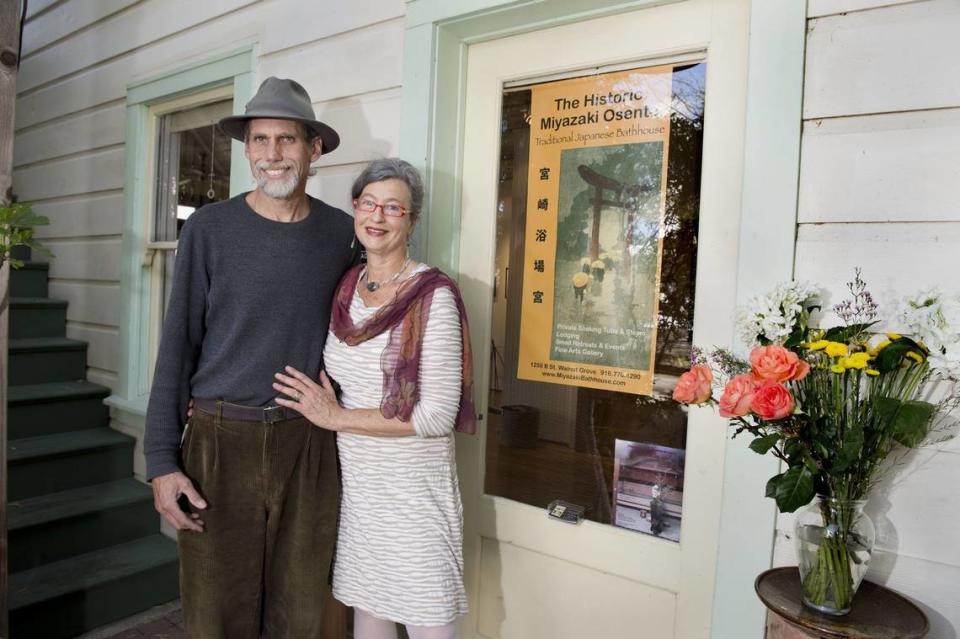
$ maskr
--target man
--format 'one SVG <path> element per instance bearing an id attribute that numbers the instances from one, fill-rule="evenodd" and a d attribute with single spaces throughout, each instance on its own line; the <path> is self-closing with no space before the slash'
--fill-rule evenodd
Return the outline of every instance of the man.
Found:
<path id="1" fill-rule="evenodd" d="M 178 531 L 181 565 L 181 595 L 188 636 L 201 638 L 318 637 L 336 530 L 339 493 L 335 440 L 329 431 L 312 427 L 300 414 L 274 404 L 273 375 L 290 365 L 316 378 L 320 369 L 333 292 L 343 272 L 356 260 L 352 220 L 347 214 L 305 194 L 310 164 L 339 145 L 339 136 L 332 128 L 316 120 L 308 94 L 297 82 L 272 77 L 264 81 L 242 116 L 224 117 L 219 126 L 243 143 L 257 187 L 251 192 L 201 208 L 188 219 L 181 232 L 173 284 L 146 420 L 145 454 L 157 510 Z M 188 425 L 182 429 L 191 398 L 194 408 Z"/>

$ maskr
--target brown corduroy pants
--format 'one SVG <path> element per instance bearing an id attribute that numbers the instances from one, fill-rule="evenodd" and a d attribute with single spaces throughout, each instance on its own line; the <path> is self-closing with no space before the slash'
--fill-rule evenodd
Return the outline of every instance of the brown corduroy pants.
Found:
<path id="1" fill-rule="evenodd" d="M 201 514 L 205 532 L 180 531 L 178 536 L 181 570 L 181 594 L 186 632 L 193 639 L 320 638 L 324 601 L 329 595 L 329 575 L 337 528 L 339 489 L 335 435 L 300 418 L 272 423 L 228 420 L 197 410 L 191 420 L 182 445 L 183 468 L 209 505 Z"/>

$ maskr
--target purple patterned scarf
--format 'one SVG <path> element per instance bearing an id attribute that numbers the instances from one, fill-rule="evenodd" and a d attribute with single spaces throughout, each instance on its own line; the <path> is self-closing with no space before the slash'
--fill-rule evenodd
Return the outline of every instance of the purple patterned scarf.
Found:
<path id="1" fill-rule="evenodd" d="M 463 349 L 463 371 L 460 404 L 455 426 L 457 431 L 471 434 L 475 433 L 476 426 L 472 392 L 472 358 L 466 312 L 456 283 L 436 267 L 413 275 L 401 284 L 393 300 L 382 306 L 364 322 L 355 325 L 350 314 L 351 301 L 363 266 L 358 264 L 345 274 L 337 289 L 331 321 L 331 330 L 341 341 L 354 346 L 390 330 L 388 343 L 381 357 L 381 369 L 383 373 L 383 397 L 380 407 L 381 414 L 388 419 L 396 417 L 402 421 L 409 421 L 414 407 L 419 399 L 419 373 L 424 333 L 435 289 L 443 287 L 450 289 L 456 303 L 461 322 Z"/>

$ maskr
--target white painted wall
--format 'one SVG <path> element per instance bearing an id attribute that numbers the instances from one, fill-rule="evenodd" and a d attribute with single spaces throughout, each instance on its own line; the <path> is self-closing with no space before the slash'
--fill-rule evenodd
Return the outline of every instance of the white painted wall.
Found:
<path id="1" fill-rule="evenodd" d="M 51 265 L 50 297 L 69 300 L 67 336 L 89 341 L 88 379 L 115 389 L 120 368 L 120 267 L 125 153 L 125 86 L 254 43 L 257 56 L 257 82 L 270 75 L 298 79 L 311 95 L 317 115 L 339 131 L 344 142 L 338 151 L 322 158 L 308 191 L 342 208 L 349 203 L 349 185 L 366 160 L 397 154 L 400 125 L 400 95 L 404 0 L 343 0 L 314 4 L 288 0 L 30 0 L 24 32 L 22 59 L 17 88 L 14 190 L 21 200 L 33 203 L 36 211 L 50 218 L 51 226 L 39 229 L 37 235 L 57 254 Z"/>
<path id="2" fill-rule="evenodd" d="M 796 276 L 826 285 L 835 297 L 841 297 L 855 266 L 860 266 L 874 294 L 884 302 L 933 284 L 953 293 L 960 291 L 960 90 L 960 77 L 954 63 L 960 51 L 960 4 L 954 0 L 895 1 L 887 0 L 809 0 L 796 266 Z M 960 442 L 955 441 L 914 452 L 875 491 L 867 507 L 878 528 L 878 549 L 867 578 L 900 591 L 919 604 L 931 619 L 930 639 L 955 639 L 960 631 L 960 548 L 956 543 L 960 512 Z M 796 564 L 792 535 L 793 516 L 779 517 L 774 563 L 779 565 Z"/>

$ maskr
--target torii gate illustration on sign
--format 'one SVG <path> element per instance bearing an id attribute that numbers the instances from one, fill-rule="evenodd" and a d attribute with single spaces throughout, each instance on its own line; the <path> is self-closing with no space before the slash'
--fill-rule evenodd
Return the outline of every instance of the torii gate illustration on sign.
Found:
<path id="1" fill-rule="evenodd" d="M 623 272 L 632 276 L 630 243 L 631 229 L 633 228 L 634 214 L 640 206 L 640 196 L 648 194 L 654 191 L 654 186 L 648 182 L 634 185 L 627 186 L 616 180 L 598 173 L 586 165 L 580 164 L 577 169 L 582 179 L 595 189 L 593 200 L 593 212 L 589 250 L 589 258 L 592 263 L 600 258 L 600 231 L 601 213 L 604 206 L 622 209 L 627 213 L 625 242 L 622 255 L 622 262 Z M 614 191 L 617 199 L 613 200 L 604 199 L 604 190 Z"/>

